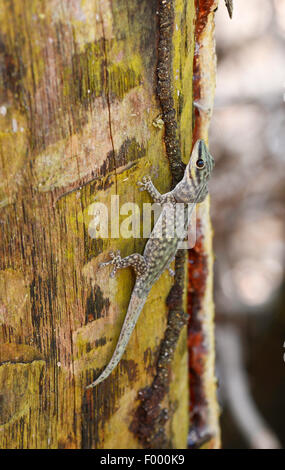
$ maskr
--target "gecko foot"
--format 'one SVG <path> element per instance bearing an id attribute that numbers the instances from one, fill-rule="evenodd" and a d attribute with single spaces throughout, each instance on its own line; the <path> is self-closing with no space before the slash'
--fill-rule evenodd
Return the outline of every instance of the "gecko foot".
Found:
<path id="1" fill-rule="evenodd" d="M 139 191 L 147 191 L 151 188 L 152 184 L 150 177 L 146 176 L 145 175 L 142 179 L 142 181 L 138 181 L 137 184 L 139 187 Z"/>
<path id="2" fill-rule="evenodd" d="M 122 259 L 120 255 L 120 251 L 118 250 L 116 250 L 116 252 L 111 251 L 109 254 L 111 258 L 111 260 L 107 262 L 104 262 L 99 264 L 99 268 L 101 268 L 110 265 L 114 265 L 114 269 L 111 271 L 110 276 L 112 279 L 115 275 L 118 268 L 122 267 L 121 264 Z"/>

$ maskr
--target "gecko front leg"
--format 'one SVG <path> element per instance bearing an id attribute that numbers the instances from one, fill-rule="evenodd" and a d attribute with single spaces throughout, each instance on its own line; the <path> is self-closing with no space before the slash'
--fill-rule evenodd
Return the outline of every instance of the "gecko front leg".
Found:
<path id="1" fill-rule="evenodd" d="M 139 191 L 147 191 L 152 198 L 154 202 L 159 204 L 163 204 L 167 202 L 174 202 L 174 199 L 171 193 L 161 194 L 156 188 L 152 182 L 151 178 L 147 176 L 142 177 L 142 182 L 138 181 L 137 184 L 139 187 Z"/>
<path id="2" fill-rule="evenodd" d="M 146 176 L 145 175 L 142 179 L 142 182 L 138 181 L 137 184 L 140 188 L 139 187 L 139 191 L 147 191 L 152 198 L 155 203 L 160 203 L 160 205 L 163 201 L 163 195 L 157 190 L 152 182 L 150 177 Z"/>

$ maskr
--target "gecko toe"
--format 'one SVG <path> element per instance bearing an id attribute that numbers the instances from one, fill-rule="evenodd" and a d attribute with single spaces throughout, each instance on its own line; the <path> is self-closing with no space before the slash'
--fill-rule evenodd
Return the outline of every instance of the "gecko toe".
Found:
<path id="1" fill-rule="evenodd" d="M 103 262 L 99 263 L 98 268 L 99 266 L 99 270 L 100 269 L 108 265 L 110 262 Z"/>

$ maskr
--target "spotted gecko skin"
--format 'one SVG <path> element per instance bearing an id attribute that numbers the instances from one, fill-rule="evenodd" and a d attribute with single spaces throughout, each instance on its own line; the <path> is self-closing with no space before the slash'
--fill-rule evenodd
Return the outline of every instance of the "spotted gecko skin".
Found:
<path id="1" fill-rule="evenodd" d="M 118 269 L 132 266 L 136 275 L 136 282 L 131 297 L 126 315 L 115 350 L 110 361 L 99 377 L 86 388 L 94 387 L 107 378 L 119 362 L 125 350 L 131 335 L 151 288 L 161 275 L 169 266 L 175 257 L 179 243 L 182 239 L 167 221 L 169 221 L 169 215 L 178 203 L 185 203 L 184 211 L 176 212 L 176 227 L 182 226 L 181 234 L 187 228 L 190 215 L 187 204 L 192 204 L 192 211 L 195 204 L 203 201 L 208 193 L 208 181 L 214 166 L 214 161 L 203 140 L 196 140 L 189 162 L 186 167 L 183 179 L 179 182 L 173 190 L 165 194 L 160 194 L 148 177 L 144 177 L 142 182 L 138 182 L 141 191 L 146 190 L 155 202 L 162 205 L 162 211 L 146 244 L 143 255 L 135 253 L 122 259 L 119 251 L 110 254 L 111 260 L 105 263 L 101 263 L 100 267 L 112 265 L 113 269 L 110 276 L 113 277 Z"/>

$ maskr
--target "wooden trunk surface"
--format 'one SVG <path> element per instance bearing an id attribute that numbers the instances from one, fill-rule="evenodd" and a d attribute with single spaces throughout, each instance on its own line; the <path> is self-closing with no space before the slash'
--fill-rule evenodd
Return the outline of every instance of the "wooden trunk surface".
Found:
<path id="1" fill-rule="evenodd" d="M 159 35 L 158 2 L 154 0 L 49 0 L 0 0 L 0 159 L 1 169 L 0 194 L 0 448 L 117 448 L 164 447 L 185 448 L 189 424 L 186 327 L 182 328 L 172 362 L 169 366 L 170 382 L 155 405 L 156 419 L 165 409 L 169 416 L 159 425 L 159 419 L 149 432 L 149 443 L 136 424 L 141 390 L 151 385 L 157 369 L 157 362 L 167 323 L 168 310 L 166 299 L 175 281 L 166 271 L 152 289 L 121 363 L 107 380 L 91 391 L 85 389 L 109 360 L 117 340 L 134 283 L 133 273 L 128 269 L 119 271 L 114 279 L 109 278 L 110 269 L 98 270 L 99 263 L 106 260 L 110 250 L 120 249 L 122 257 L 143 250 L 146 239 L 109 238 L 115 197 L 119 195 L 119 205 L 135 202 L 141 210 L 143 202 L 152 202 L 147 194 L 138 192 L 136 181 L 148 174 L 162 194 L 170 189 L 172 178 L 164 138 L 165 129 L 159 118 L 162 111 L 157 91 L 157 68 Z M 171 43 L 170 86 L 177 123 L 177 137 L 184 162 L 188 160 L 192 145 L 192 86 L 195 9 L 194 0 L 166 1 L 173 10 Z M 97 202 L 107 205 L 109 216 L 109 237 L 95 239 Z M 126 219 L 129 208 L 125 206 L 125 214 L 120 216 L 120 222 Z M 186 290 L 181 302 L 186 310 Z"/>

